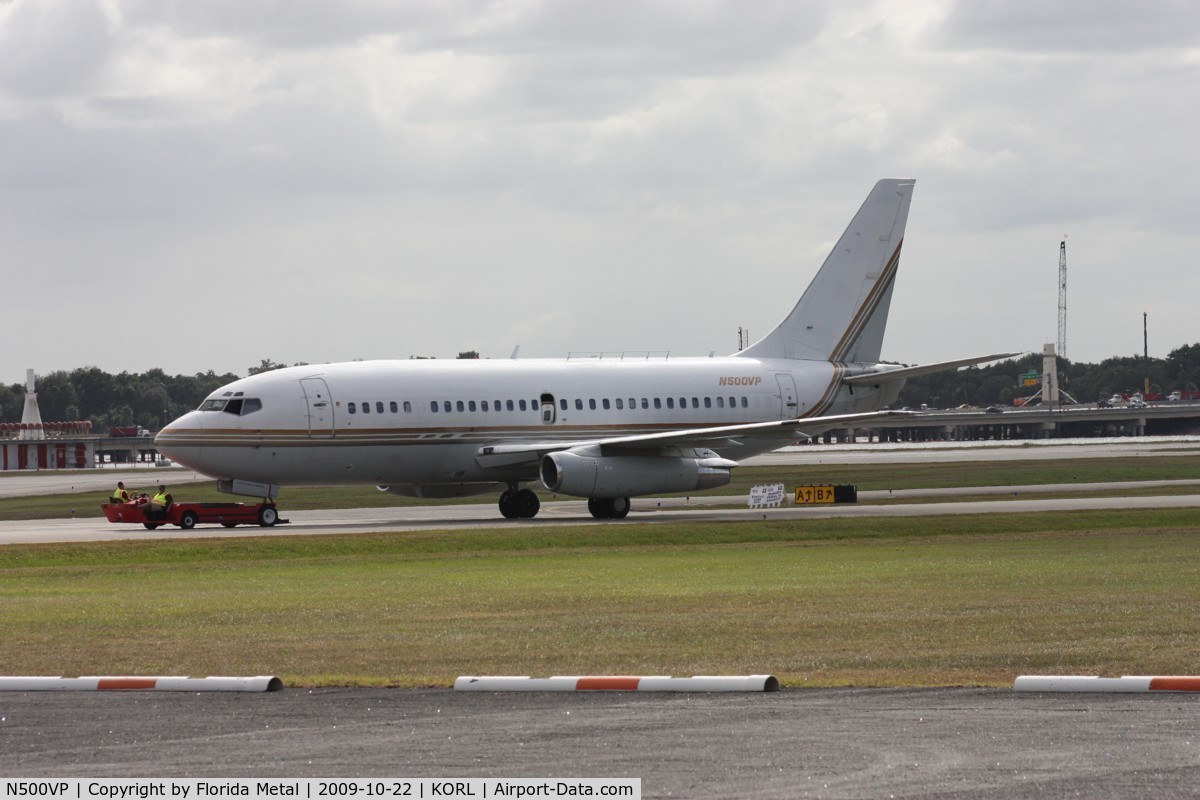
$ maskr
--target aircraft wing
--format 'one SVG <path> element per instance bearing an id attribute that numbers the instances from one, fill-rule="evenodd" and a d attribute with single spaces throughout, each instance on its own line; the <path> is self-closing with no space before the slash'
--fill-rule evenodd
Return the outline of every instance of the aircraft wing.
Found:
<path id="1" fill-rule="evenodd" d="M 864 384 L 873 385 L 905 379 L 1018 356 L 1023 353 L 1003 353 L 914 366 L 895 366 L 883 364 L 877 365 L 868 371 L 851 373 L 842 378 L 842 382 L 849 385 Z"/>
<path id="2" fill-rule="evenodd" d="M 660 454 L 665 448 L 726 448 L 748 442 L 778 441 L 778 447 L 800 438 L 810 437 L 834 428 L 851 427 L 883 418 L 905 416 L 913 412 L 879 411 L 865 413 L 836 415 L 704 428 L 695 428 L 625 436 L 567 441 L 543 441 L 500 443 L 479 447 L 475 457 L 482 466 L 510 466 L 539 461 L 546 453 L 583 448 L 599 448 L 602 452 L 630 454 Z"/>

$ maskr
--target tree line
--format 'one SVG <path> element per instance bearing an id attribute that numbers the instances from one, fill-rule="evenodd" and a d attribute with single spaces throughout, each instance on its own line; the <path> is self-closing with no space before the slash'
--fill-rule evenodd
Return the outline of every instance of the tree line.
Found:
<path id="1" fill-rule="evenodd" d="M 212 371 L 190 375 L 167 375 L 160 367 L 138 374 L 124 372 L 114 375 L 93 366 L 68 371 L 57 371 L 35 377 L 39 409 L 43 422 L 90 421 L 94 432 L 104 432 L 110 427 L 126 427 L 139 426 L 155 432 L 170 421 L 195 408 L 217 388 L 243 377 L 232 373 L 218 374 Z M 0 386 L 0 422 L 20 422 L 24 412 L 25 383 L 16 383 L 5 387 Z M 253 375 L 289 366 L 269 359 L 262 359 L 258 365 L 248 368 L 247 375 Z M 458 358 L 480 358 L 477 351 L 466 351 L 458 354 Z M 291 366 L 305 366 L 306 362 L 297 362 Z"/>
<path id="2" fill-rule="evenodd" d="M 1190 344 L 1171 351 L 1166 358 L 1145 358 L 1141 356 L 1112 357 L 1095 364 L 1058 359 L 1061 388 L 1080 403 L 1094 403 L 1115 394 L 1130 394 L 1143 391 L 1148 377 L 1151 392 L 1166 395 L 1175 390 L 1194 391 L 1200 388 L 1200 344 Z M 1040 388 L 1022 386 L 1022 374 L 1032 372 L 1041 376 L 1043 359 L 1041 354 L 1029 354 L 1020 358 L 981 367 L 974 367 L 915 378 L 907 382 L 900 395 L 900 404 L 914 407 L 923 404 L 938 408 L 953 408 L 961 405 L 986 406 L 995 404 L 1012 405 L 1014 401 L 1040 392 Z"/>
<path id="3" fill-rule="evenodd" d="M 94 430 L 103 431 L 112 426 L 138 426 L 156 431 L 169 421 L 196 407 L 214 390 L 243 376 L 211 372 L 171 376 L 158 367 L 139 374 L 124 372 L 114 375 L 91 365 L 69 371 L 57 371 L 36 377 L 39 407 L 43 421 L 91 421 Z M 1062 388 L 1082 403 L 1091 403 L 1116 393 L 1140 392 L 1148 375 L 1152 393 L 1200 389 L 1200 344 L 1190 344 L 1173 350 L 1166 358 L 1113 357 L 1096 364 L 1059 361 Z M 1018 359 L 911 379 L 900 393 L 900 405 L 951 408 L 961 405 L 1011 404 L 1017 399 L 1035 394 L 1036 389 L 1021 386 L 1021 374 L 1042 371 L 1042 355 L 1030 354 Z M 24 383 L 0 387 L 0 422 L 21 422 L 24 405 Z M 287 366 L 265 359 L 246 373 L 255 374 Z M 479 357 L 473 350 L 459 354 L 460 358 Z"/>
<path id="4" fill-rule="evenodd" d="M 203 399 L 215 389 L 240 377 L 230 373 L 219 375 L 214 372 L 172 376 L 157 368 L 138 374 L 123 372 L 115 376 L 96 367 L 84 367 L 69 371 L 57 371 L 36 377 L 39 410 L 43 421 L 91 421 L 94 432 L 106 431 L 109 426 L 139 426 L 156 431 L 169 421 L 198 406 Z M 20 423 L 24 407 L 25 385 L 17 382 L 0 390 L 0 421 Z"/>

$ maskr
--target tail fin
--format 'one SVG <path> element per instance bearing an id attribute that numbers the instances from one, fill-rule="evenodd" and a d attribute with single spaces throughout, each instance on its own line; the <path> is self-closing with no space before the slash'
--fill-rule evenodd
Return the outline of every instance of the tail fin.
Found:
<path id="1" fill-rule="evenodd" d="M 824 360 L 840 362 L 875 362 L 879 359 L 914 182 L 910 179 L 887 179 L 878 181 L 792 312 L 770 333 L 737 355 L 746 357 Z"/>

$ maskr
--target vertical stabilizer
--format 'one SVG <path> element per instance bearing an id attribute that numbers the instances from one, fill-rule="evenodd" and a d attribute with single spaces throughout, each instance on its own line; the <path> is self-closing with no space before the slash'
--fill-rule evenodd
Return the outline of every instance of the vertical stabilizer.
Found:
<path id="1" fill-rule="evenodd" d="M 915 181 L 911 179 L 884 179 L 877 183 L 797 304 L 783 322 L 763 338 L 736 355 L 749 357 L 824 360 L 839 362 L 875 362 L 879 359 L 910 202 Z"/>

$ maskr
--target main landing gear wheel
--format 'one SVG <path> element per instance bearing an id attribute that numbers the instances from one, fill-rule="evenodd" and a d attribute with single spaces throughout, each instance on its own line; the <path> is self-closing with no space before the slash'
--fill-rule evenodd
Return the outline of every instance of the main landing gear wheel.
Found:
<path id="1" fill-rule="evenodd" d="M 528 489 L 523 489 L 515 491 L 510 489 L 503 492 L 499 499 L 499 510 L 506 519 L 531 518 L 537 515 L 540 508 L 540 501 L 536 493 Z"/>
<path id="2" fill-rule="evenodd" d="M 631 506 L 629 498 L 624 497 L 616 498 L 589 498 L 588 503 L 588 510 L 595 519 L 620 519 L 627 516 Z"/>

